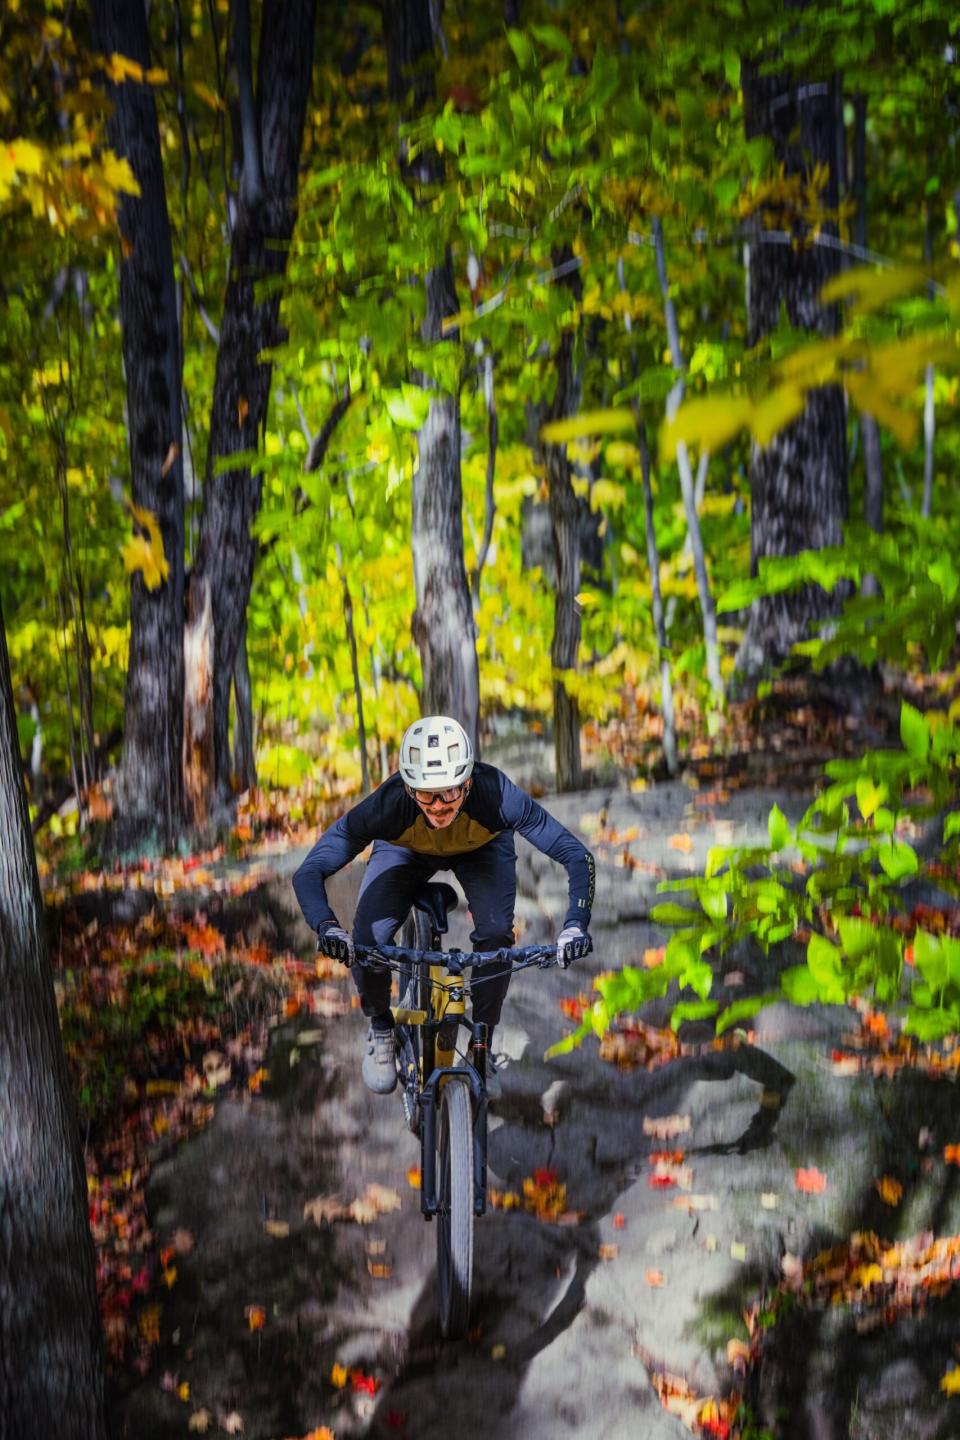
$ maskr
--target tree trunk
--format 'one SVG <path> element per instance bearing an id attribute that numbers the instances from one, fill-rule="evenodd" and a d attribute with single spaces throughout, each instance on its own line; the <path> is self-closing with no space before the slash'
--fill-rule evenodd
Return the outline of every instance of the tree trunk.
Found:
<path id="1" fill-rule="evenodd" d="M 262 480 L 244 462 L 217 474 L 217 462 L 256 449 L 267 416 L 272 366 L 261 359 L 261 351 L 278 343 L 279 287 L 262 292 L 263 281 L 283 276 L 295 217 L 300 152 L 312 69 L 316 0 L 263 0 L 256 99 L 250 81 L 249 6 L 237 5 L 235 47 L 240 76 L 240 121 L 235 143 L 242 146 L 242 167 L 216 368 L 200 539 L 195 570 L 209 581 L 213 609 L 214 649 L 213 721 L 214 771 L 206 777 L 208 791 L 225 798 L 230 788 L 229 711 L 231 682 L 245 622 L 257 551 L 251 528 L 261 504 Z"/>
<path id="2" fill-rule="evenodd" d="M 140 571 L 131 581 L 131 634 L 125 700 L 125 728 L 122 767 L 116 805 L 120 844 L 157 832 L 172 844 L 182 824 L 182 769 L 184 531 L 179 349 L 173 263 L 156 108 L 151 86 L 128 81 L 109 87 L 114 110 L 108 125 L 109 141 L 117 153 L 127 159 L 140 186 L 140 196 L 124 195 L 118 211 L 121 236 L 120 307 L 126 385 L 133 502 L 156 515 L 169 572 L 166 580 L 150 591 Z M 103 54 L 119 53 L 148 69 L 150 62 L 145 6 L 123 0 L 92 0 L 94 44 Z"/>
<path id="3" fill-rule="evenodd" d="M 754 445 L 751 473 L 751 574 L 756 574 L 761 557 L 793 555 L 802 550 L 840 544 L 847 511 L 846 429 L 842 390 L 835 385 L 808 393 L 803 414 L 763 448 Z M 829 180 L 821 203 L 836 209 L 836 102 L 834 81 L 803 84 L 783 75 L 762 75 L 745 63 L 743 73 L 747 137 L 767 135 L 786 174 L 807 173 L 818 163 L 829 168 Z M 756 219 L 751 247 L 749 301 L 751 347 L 777 327 L 782 306 L 794 327 L 831 335 L 836 318 L 819 304 L 819 290 L 838 267 L 838 254 L 830 248 L 809 243 L 808 228 L 799 215 L 795 216 L 792 243 L 781 243 Z M 809 636 L 811 625 L 837 612 L 840 597 L 813 586 L 754 601 L 736 667 L 750 680 L 785 659 L 794 643 Z M 835 233 L 835 226 L 824 223 L 824 233 Z"/>
<path id="4" fill-rule="evenodd" d="M 580 715 L 578 699 L 566 689 L 562 673 L 577 671 L 581 628 L 577 596 L 580 590 L 580 517 L 577 499 L 573 490 L 566 444 L 544 446 L 544 457 L 557 572 L 552 646 L 554 730 L 557 790 L 562 792 L 581 788 L 583 779 L 580 750 Z M 567 418 L 575 412 L 579 403 L 579 384 L 574 355 L 575 332 L 570 327 L 563 332 L 555 358 L 556 388 L 546 416 L 547 421 Z M 581 287 L 578 272 L 572 272 L 564 281 L 579 298 Z M 562 263 L 565 256 L 554 257 L 554 264 Z"/>
<path id="5" fill-rule="evenodd" d="M 94 1275 L 94 1256 L 87 1218 L 86 1179 L 61 1039 L 52 977 L 43 926 L 43 910 L 23 782 L 5 631 L 0 613 L 0 883 L 0 1177 L 0 1434 L 22 1440 L 105 1440 L 103 1354 Z"/>
<path id="6" fill-rule="evenodd" d="M 247 649 L 247 628 L 245 621 L 238 645 L 233 677 L 234 711 L 234 741 L 233 770 L 241 791 L 249 790 L 256 785 L 255 742 L 251 681 Z"/>
<path id="7" fill-rule="evenodd" d="M 687 523 L 687 542 L 692 553 L 704 634 L 707 678 L 715 701 L 722 704 L 724 694 L 720 668 L 719 648 L 715 607 L 710 586 L 700 528 L 694 480 L 686 443 L 680 440 L 676 448 L 676 456 Z M 655 217 L 653 227 L 656 261 L 673 367 L 680 375 L 667 400 L 667 417 L 671 419 L 683 398 L 685 365 L 682 352 L 676 308 L 669 289 L 661 218 Z"/>
<path id="8" fill-rule="evenodd" d="M 861 412 L 861 426 L 864 456 L 864 517 L 868 526 L 878 533 L 882 532 L 884 500 L 881 442 L 879 428 L 875 417 L 867 412 Z M 855 225 L 855 242 L 860 251 L 865 251 L 867 244 L 868 220 L 866 165 L 866 130 L 867 96 L 859 92 L 854 99 L 853 193 L 856 206 Z M 868 574 L 862 578 L 862 593 L 866 596 L 879 594 L 879 585 L 875 575 Z"/>
<path id="9" fill-rule="evenodd" d="M 464 561 L 462 505 L 460 411 L 459 397 L 434 389 L 427 419 L 419 434 L 419 462 L 412 481 L 412 545 L 416 601 L 412 630 L 421 655 L 423 675 L 423 706 L 425 713 L 444 713 L 458 720 L 478 747 L 479 713 L 479 673 L 476 649 L 476 632 Z M 440 340 L 442 319 L 458 311 L 449 253 L 443 264 L 430 270 L 426 278 L 427 310 L 423 328 L 424 340 Z"/>
<path id="10" fill-rule="evenodd" d="M 422 706 L 426 713 L 444 713 L 458 719 L 479 750 L 479 680 L 475 625 L 464 561 L 462 505 L 460 395 L 431 390 L 430 410 L 418 437 L 419 459 L 412 486 L 412 545 L 416 601 L 411 631 L 420 651 L 423 674 Z M 433 31 L 428 0 L 386 0 L 383 11 L 390 98 L 412 115 L 435 95 Z M 428 270 L 425 281 L 426 309 L 421 336 L 428 342 L 442 340 L 442 321 L 458 311 L 451 256 L 448 249 L 442 261 Z M 436 180 L 440 171 L 440 156 L 427 152 L 416 161 L 422 174 Z"/>
<path id="11" fill-rule="evenodd" d="M 658 649 L 661 679 L 661 710 L 663 721 L 663 751 L 668 773 L 672 778 L 677 772 L 678 764 L 675 714 L 673 701 L 669 646 L 661 593 L 658 550 L 655 531 L 649 450 L 645 424 L 638 419 L 638 433 L 645 512 L 647 557 L 651 583 L 652 610 Z"/>
<path id="12" fill-rule="evenodd" d="M 212 605 L 209 580 L 194 573 L 187 587 L 187 611 L 184 635 L 185 677 L 184 694 L 184 744 L 183 765 L 185 798 L 189 823 L 200 832 L 206 829 L 210 818 L 210 793 L 207 781 L 213 762 L 212 694 L 213 690 L 213 632 Z"/>

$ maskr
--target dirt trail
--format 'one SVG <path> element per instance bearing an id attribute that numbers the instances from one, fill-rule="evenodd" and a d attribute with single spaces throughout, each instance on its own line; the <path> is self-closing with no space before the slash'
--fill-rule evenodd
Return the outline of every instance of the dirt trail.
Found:
<path id="1" fill-rule="evenodd" d="M 283 1026 L 275 1034 L 263 1096 L 221 1101 L 213 1124 L 156 1170 L 149 1198 L 160 1242 L 182 1227 L 196 1240 L 164 1307 L 162 1371 L 191 1389 L 186 1405 L 150 1374 L 120 1404 L 125 1435 L 141 1440 L 184 1436 L 191 1411 L 242 1415 L 248 1440 L 303 1436 L 323 1424 L 336 1433 L 433 1440 L 485 1426 L 505 1440 L 529 1436 L 679 1437 L 690 1432 L 660 1405 L 650 1379 L 655 1370 L 680 1376 L 700 1395 L 724 1394 L 731 1384 L 726 1341 L 744 1333 L 740 1311 L 777 1281 L 782 1253 L 806 1255 L 861 1228 L 904 1237 L 928 1226 L 940 1235 L 960 1230 L 956 1188 L 941 1166 L 925 1176 L 916 1147 L 919 1127 L 933 1126 L 940 1146 L 951 1139 L 954 1087 L 906 1074 L 892 1084 L 865 1074 L 837 1077 L 828 1058 L 853 1018 L 848 1010 L 763 1011 L 751 1046 L 684 1056 L 657 1070 L 621 1073 L 599 1058 L 595 1043 L 547 1064 L 542 1053 L 566 1028 L 559 1000 L 588 988 L 594 973 L 640 957 L 665 937 L 647 919 L 661 867 L 677 875 L 699 868 L 711 843 L 760 840 L 773 798 L 793 817 L 803 806 L 794 796 L 752 793 L 705 807 L 680 784 L 640 794 L 618 789 L 547 800 L 553 813 L 576 828 L 634 838 L 599 845 L 594 957 L 568 972 L 529 973 L 515 980 L 496 1044 L 510 1059 L 490 1128 L 490 1184 L 514 1192 L 541 1168 L 555 1170 L 581 1223 L 551 1226 L 522 1211 L 494 1211 L 478 1222 L 474 1333 L 467 1344 L 440 1346 L 435 1333 L 434 1232 L 421 1218 L 406 1172 L 418 1159 L 417 1145 L 402 1127 L 398 1100 L 369 1097 L 358 1078 L 363 1022 L 359 1014 Z M 958 1307 L 952 1295 L 880 1332 L 859 1334 L 857 1311 L 788 1314 L 753 1389 L 755 1414 L 785 1437 L 924 1440 L 960 1435 L 960 1404 L 937 1388 L 950 1360 Z M 563 910 L 564 876 L 550 861 L 520 844 L 518 915 L 528 942 L 552 938 Z M 664 1144 L 644 1133 L 643 1118 L 689 1115 L 690 1131 L 677 1140 L 692 1171 L 689 1190 L 650 1188 L 649 1154 Z M 305 1221 L 304 1206 L 320 1194 L 352 1201 L 370 1182 L 396 1190 L 402 1206 L 367 1225 Z M 279 878 L 270 898 L 306 951 L 310 936 L 298 923 L 287 879 Z M 905 1199 L 897 1212 L 882 1205 L 874 1181 L 894 1171 L 905 1180 Z M 335 881 L 334 905 L 347 922 L 359 874 L 356 868 Z M 829 1178 L 824 1194 L 798 1194 L 793 1172 L 815 1165 Z M 330 1383 L 335 1365 L 377 1379 L 376 1393 Z M 769 983 L 757 958 L 734 958 L 748 989 Z M 244 1312 L 252 1304 L 266 1310 L 264 1329 L 251 1333 Z M 290 1223 L 289 1236 L 274 1238 L 263 1227 L 270 1220 Z M 465 922 L 459 914 L 450 940 L 465 943 Z M 667 1007 L 652 1006 L 644 1018 L 663 1024 Z M 672 836 L 689 836 L 689 850 L 671 847 Z"/>

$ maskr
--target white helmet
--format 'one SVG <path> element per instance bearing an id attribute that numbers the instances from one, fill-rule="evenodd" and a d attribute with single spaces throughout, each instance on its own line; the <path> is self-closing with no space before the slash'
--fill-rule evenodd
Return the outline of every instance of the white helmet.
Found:
<path id="1" fill-rule="evenodd" d="M 461 725 L 454 719 L 443 715 L 424 717 L 410 725 L 403 736 L 400 747 L 399 770 L 402 778 L 412 789 L 442 790 L 462 784 L 470 777 L 474 764 L 474 753 L 471 741 Z"/>

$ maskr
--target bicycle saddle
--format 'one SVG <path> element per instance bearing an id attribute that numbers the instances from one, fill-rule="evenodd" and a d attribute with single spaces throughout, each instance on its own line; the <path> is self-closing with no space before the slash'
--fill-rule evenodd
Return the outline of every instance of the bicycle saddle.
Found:
<path id="1" fill-rule="evenodd" d="M 428 916 L 438 934 L 445 934 L 448 928 L 447 919 L 448 911 L 455 909 L 458 904 L 458 895 L 454 888 L 446 882 L 430 882 L 423 886 L 415 895 L 413 901 L 414 906 Z"/>

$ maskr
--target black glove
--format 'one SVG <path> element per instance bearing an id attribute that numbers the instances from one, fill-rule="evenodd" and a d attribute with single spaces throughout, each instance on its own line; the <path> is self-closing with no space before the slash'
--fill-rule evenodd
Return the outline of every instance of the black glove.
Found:
<path id="1" fill-rule="evenodd" d="M 573 923 L 565 926 L 558 938 L 557 945 L 557 963 L 560 968 L 566 969 L 573 961 L 586 955 L 592 951 L 592 942 L 590 937 L 579 924 Z"/>
<path id="2" fill-rule="evenodd" d="M 318 931 L 318 950 L 329 957 L 347 965 L 353 965 L 355 958 L 354 943 L 350 935 L 341 927 L 337 921 L 333 920 L 324 923 Z"/>

